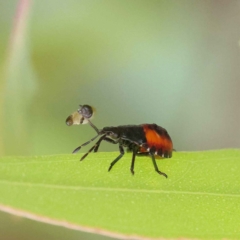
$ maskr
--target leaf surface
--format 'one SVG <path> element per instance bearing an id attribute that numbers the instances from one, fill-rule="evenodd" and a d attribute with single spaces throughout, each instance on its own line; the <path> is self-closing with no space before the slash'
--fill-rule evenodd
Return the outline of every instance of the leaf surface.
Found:
<path id="1" fill-rule="evenodd" d="M 131 154 L 126 154 L 113 168 L 111 172 L 107 172 L 110 163 L 120 153 L 100 153 L 90 154 L 84 161 L 79 162 L 80 155 L 60 155 L 29 157 L 0 157 L 0 200 L 1 210 L 7 209 L 19 210 L 27 214 L 32 214 L 40 218 L 54 221 L 58 224 L 64 223 L 85 228 L 103 234 L 112 233 L 133 238 L 137 236 L 145 238 L 180 238 L 221 239 L 225 238 L 232 239 L 240 238 L 240 150 L 229 149 L 225 150 L 198 152 L 175 152 L 173 158 L 157 161 L 160 170 L 168 174 L 168 179 L 155 173 L 150 157 L 137 157 L 135 165 L 135 176 L 130 175 Z"/>

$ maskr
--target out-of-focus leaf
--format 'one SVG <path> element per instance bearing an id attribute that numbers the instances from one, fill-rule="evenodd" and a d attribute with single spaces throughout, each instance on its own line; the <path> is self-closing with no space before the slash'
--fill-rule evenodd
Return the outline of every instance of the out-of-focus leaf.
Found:
<path id="1" fill-rule="evenodd" d="M 3 143 L 3 153 L 8 155 L 13 154 L 26 154 L 30 146 L 28 126 L 29 120 L 29 108 L 36 89 L 37 81 L 32 65 L 30 55 L 30 49 L 28 35 L 28 27 L 30 7 L 31 7 L 30 0 L 20 0 L 17 7 L 11 36 L 9 43 L 5 64 L 3 68 L 4 73 L 3 79 L 3 83 L 1 87 L 2 97 L 1 106 L 2 130 L 2 136 L 5 140 Z"/>
<path id="2" fill-rule="evenodd" d="M 240 221 L 240 150 L 221 150 L 217 151 L 195 152 L 177 152 L 172 159 L 158 160 L 158 167 L 170 177 L 166 179 L 155 172 L 150 159 L 146 157 L 137 158 L 134 177 L 129 170 L 132 155 L 127 154 L 114 167 L 109 174 L 107 171 L 108 165 L 119 153 L 101 153 L 91 154 L 83 162 L 79 162 L 79 155 L 62 155 L 31 157 L 5 157 L 0 159 L 0 196 L 1 210 L 6 211 L 35 219 L 78 229 L 106 234 L 120 234 L 115 236 L 130 236 L 131 240 L 135 236 L 154 238 L 175 238 L 224 239 L 240 239 L 239 225 Z"/>

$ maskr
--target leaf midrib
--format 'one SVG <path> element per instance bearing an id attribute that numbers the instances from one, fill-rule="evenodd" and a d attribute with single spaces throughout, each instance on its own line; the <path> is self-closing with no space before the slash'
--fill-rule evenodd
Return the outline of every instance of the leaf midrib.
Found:
<path id="1" fill-rule="evenodd" d="M 140 189 L 117 188 L 113 188 L 95 187 L 72 186 L 68 186 L 51 184 L 32 183 L 26 182 L 17 182 L 4 180 L 0 180 L 0 184 L 5 184 L 19 186 L 36 187 L 49 188 L 56 189 L 73 190 L 94 191 L 98 191 L 119 192 L 125 192 L 146 193 L 152 193 L 157 194 L 155 193 L 162 194 L 177 194 L 198 195 L 206 195 L 224 197 L 240 197 L 240 194 L 224 194 L 220 193 L 204 192 L 200 192 L 180 191 L 158 190 Z"/>

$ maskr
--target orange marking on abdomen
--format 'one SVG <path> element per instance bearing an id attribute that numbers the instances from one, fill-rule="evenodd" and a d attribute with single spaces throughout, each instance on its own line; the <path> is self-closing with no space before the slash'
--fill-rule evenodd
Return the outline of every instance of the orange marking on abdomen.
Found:
<path id="1" fill-rule="evenodd" d="M 152 129 L 151 129 L 147 126 L 143 126 L 145 134 L 145 135 L 147 142 L 149 148 L 155 147 L 157 149 L 155 150 L 163 149 L 161 150 L 171 152 L 172 150 L 172 144 L 171 139 L 168 139 L 167 136 L 162 135 L 157 132 L 156 130 Z"/>

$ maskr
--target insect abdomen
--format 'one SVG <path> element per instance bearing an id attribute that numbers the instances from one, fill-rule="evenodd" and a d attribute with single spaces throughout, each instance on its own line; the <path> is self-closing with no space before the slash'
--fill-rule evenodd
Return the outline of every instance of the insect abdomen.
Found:
<path id="1" fill-rule="evenodd" d="M 163 128 L 155 124 L 143 124 L 142 126 L 145 134 L 146 142 L 146 147 L 143 148 L 147 148 L 152 149 L 154 150 L 156 155 L 167 157 L 171 157 L 172 155 L 172 150 L 173 146 L 172 141 L 167 131 Z"/>

